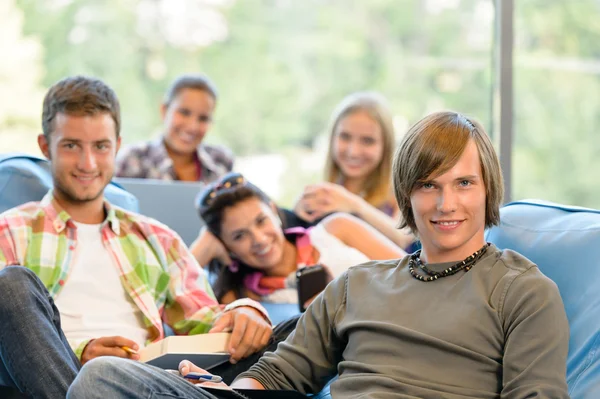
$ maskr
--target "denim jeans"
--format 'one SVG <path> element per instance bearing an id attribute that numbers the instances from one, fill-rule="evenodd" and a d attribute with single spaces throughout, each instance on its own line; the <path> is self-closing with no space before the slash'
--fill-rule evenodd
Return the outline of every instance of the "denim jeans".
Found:
<path id="1" fill-rule="evenodd" d="M 113 357 L 104 357 L 94 359 L 86 363 L 69 389 L 67 399 L 101 399 L 136 398 L 159 399 L 174 398 L 219 399 L 213 395 L 190 383 L 179 376 L 168 373 L 161 369 L 131 360 Z M 274 351 L 278 343 L 286 339 L 290 332 L 294 329 L 298 319 L 299 315 L 276 326 L 270 341 L 266 348 L 233 365 L 229 364 L 222 365 L 210 370 L 213 374 L 222 376 L 225 382 L 229 384 L 239 373 L 246 370 L 259 359 L 265 351 Z"/>
<path id="2" fill-rule="evenodd" d="M 66 398 L 77 399 L 112 399 L 123 398 L 166 399 L 181 398 L 214 399 L 215 397 L 178 376 L 173 375 L 153 366 L 123 358 L 113 357 L 98 357 L 86 363 L 69 390 Z"/>
<path id="3" fill-rule="evenodd" d="M 59 312 L 44 285 L 33 272 L 23 266 L 11 266 L 0 270 L 0 385 L 14 387 L 24 394 L 34 398 L 64 398 L 69 387 L 81 366 L 79 361 L 71 349 L 61 329 Z"/>

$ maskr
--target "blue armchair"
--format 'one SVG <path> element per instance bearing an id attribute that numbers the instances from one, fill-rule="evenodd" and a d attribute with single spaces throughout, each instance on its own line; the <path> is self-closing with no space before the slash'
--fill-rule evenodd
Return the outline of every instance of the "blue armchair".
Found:
<path id="1" fill-rule="evenodd" d="M 524 255 L 537 264 L 541 271 L 558 285 L 565 307 L 570 327 L 569 352 L 567 362 L 567 380 L 571 399 L 593 399 L 600 398 L 600 358 L 598 354 L 600 347 L 600 211 L 533 200 L 512 202 L 501 209 L 501 225 L 487 231 L 487 240 L 494 243 L 500 248 L 510 248 Z"/>

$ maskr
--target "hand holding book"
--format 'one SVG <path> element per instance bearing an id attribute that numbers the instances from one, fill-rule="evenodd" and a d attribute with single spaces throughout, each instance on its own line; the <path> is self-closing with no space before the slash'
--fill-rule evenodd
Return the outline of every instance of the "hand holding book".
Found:
<path id="1" fill-rule="evenodd" d="M 235 364 L 236 362 L 265 347 L 267 344 L 272 333 L 272 327 L 258 310 L 247 306 L 244 306 L 227 311 L 220 316 L 209 333 L 231 331 L 231 337 L 228 350 L 231 356 L 230 361 Z"/>
<path id="2" fill-rule="evenodd" d="M 139 351 L 140 361 L 165 369 L 177 369 L 181 361 L 185 359 L 189 359 L 205 368 L 209 369 L 223 363 L 228 361 L 230 357 L 228 351 L 231 335 L 230 333 L 209 333 L 189 336 L 170 336 L 157 342 L 150 344 Z"/>
<path id="3" fill-rule="evenodd" d="M 182 359 L 187 359 L 207 369 L 220 365 L 228 360 L 234 363 L 265 347 L 272 333 L 272 327 L 265 319 L 262 314 L 255 309 L 250 307 L 242 306 L 223 313 L 213 326 L 209 333 L 186 336 L 173 336 L 167 337 L 160 341 L 153 343 L 142 349 L 139 353 L 141 361 L 165 369 L 176 369 Z M 232 331 L 231 333 L 222 331 Z"/>

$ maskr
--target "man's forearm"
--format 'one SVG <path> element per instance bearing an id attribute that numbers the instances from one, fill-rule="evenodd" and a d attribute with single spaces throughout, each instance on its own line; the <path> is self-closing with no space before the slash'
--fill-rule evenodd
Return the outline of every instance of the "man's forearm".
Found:
<path id="1" fill-rule="evenodd" d="M 238 389 L 250 389 L 265 390 L 265 387 L 258 381 L 252 378 L 242 378 L 238 380 L 237 380 L 231 384 L 231 388 Z"/>

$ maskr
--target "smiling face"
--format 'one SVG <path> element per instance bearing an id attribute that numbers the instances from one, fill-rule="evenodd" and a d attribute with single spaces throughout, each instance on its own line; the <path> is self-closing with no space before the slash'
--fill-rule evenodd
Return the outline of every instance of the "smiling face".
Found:
<path id="1" fill-rule="evenodd" d="M 62 113 L 58 113 L 55 118 L 53 131 L 49 134 L 49 139 L 43 135 L 39 136 L 38 141 L 41 151 L 50 161 L 53 179 L 55 196 L 68 212 L 70 208 L 93 202 L 103 203 L 103 190 L 113 177 L 116 154 L 120 145 L 120 138 L 117 138 L 114 120 L 108 113 L 99 113 L 94 115 L 76 116 Z"/>
<path id="2" fill-rule="evenodd" d="M 180 154 L 190 154 L 194 153 L 206 134 L 212 123 L 212 117 L 215 106 L 215 98 L 207 92 L 202 90 L 185 88 L 180 91 L 168 105 L 163 105 L 162 112 L 165 132 L 164 137 L 165 142 L 169 149 L 174 152 Z"/>
<path id="3" fill-rule="evenodd" d="M 337 124 L 334 131 L 332 154 L 335 163 L 337 164 L 345 179 L 362 179 L 366 178 L 378 167 L 381 162 L 383 154 L 383 135 L 381 127 L 369 114 L 364 111 L 356 111 L 342 118 Z"/>
<path id="4" fill-rule="evenodd" d="M 426 181 L 413 190 L 410 198 L 411 206 L 419 236 L 423 246 L 422 255 L 424 260 L 429 263 L 458 261 L 463 259 L 480 249 L 485 243 L 484 233 L 486 216 L 486 190 L 482 175 L 479 152 L 474 141 L 470 139 L 464 151 L 455 165 L 445 173 L 441 175 Z"/>
<path id="5" fill-rule="evenodd" d="M 269 205 L 254 196 L 225 209 L 222 220 L 220 237 L 229 251 L 242 262 L 254 268 L 267 272 L 271 272 L 282 262 L 284 251 L 285 238 L 278 218 Z"/>

